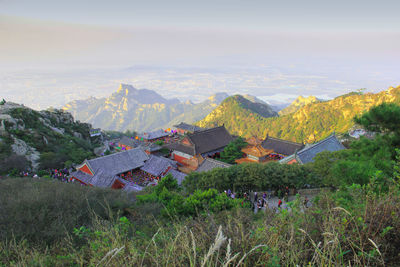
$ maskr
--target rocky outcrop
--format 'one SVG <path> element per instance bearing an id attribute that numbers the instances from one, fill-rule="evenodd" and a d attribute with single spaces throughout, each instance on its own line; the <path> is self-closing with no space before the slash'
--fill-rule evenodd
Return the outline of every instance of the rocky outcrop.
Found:
<path id="1" fill-rule="evenodd" d="M 34 171 L 38 170 L 39 166 L 40 154 L 36 149 L 28 145 L 24 141 L 17 138 L 16 139 L 13 135 L 14 144 L 11 145 L 12 149 L 12 151 L 16 154 L 20 156 L 25 156 L 26 158 L 30 163 L 33 171 Z"/>

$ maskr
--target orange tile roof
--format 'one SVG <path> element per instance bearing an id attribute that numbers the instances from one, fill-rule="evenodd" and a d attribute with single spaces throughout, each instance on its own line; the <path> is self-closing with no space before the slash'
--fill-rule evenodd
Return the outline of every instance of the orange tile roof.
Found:
<path id="1" fill-rule="evenodd" d="M 258 157 L 262 157 L 271 154 L 269 153 L 273 153 L 273 150 L 269 149 L 265 149 L 260 145 L 255 145 L 257 146 L 252 145 L 248 145 L 248 146 L 242 149 L 242 152 L 246 154 L 251 155 Z"/>

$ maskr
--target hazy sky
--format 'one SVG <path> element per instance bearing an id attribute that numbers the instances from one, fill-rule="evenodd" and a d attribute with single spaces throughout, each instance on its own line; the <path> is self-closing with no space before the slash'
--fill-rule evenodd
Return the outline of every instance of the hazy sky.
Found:
<path id="1" fill-rule="evenodd" d="M 93 1 L 21 0 L 0 0 L 0 61 L 4 64 L 30 63 L 35 65 L 56 64 L 82 64 L 86 65 L 107 64 L 115 65 L 134 64 L 204 64 L 208 61 L 218 63 L 233 60 L 281 58 L 286 62 L 291 58 L 319 57 L 334 58 L 340 57 L 357 60 L 367 56 L 372 60 L 389 61 L 400 56 L 400 19 L 398 13 L 400 9 L 400 1 L 339 0 L 331 1 L 305 1 L 209 0 L 194 1 L 186 0 L 107 1 L 97 0 Z"/>
<path id="2" fill-rule="evenodd" d="M 268 66 L 288 69 L 292 72 L 301 71 L 301 75 L 318 76 L 324 75 L 343 84 L 340 90 L 330 94 L 342 92 L 347 85 L 352 89 L 378 85 L 381 89 L 400 84 L 400 29 L 400 0 L 326 0 L 196 0 L 143 0 L 139 1 L 105 0 L 0 0 L 0 68 L 5 78 L 0 83 L 0 91 L 5 88 L 12 92 L 15 88 L 22 90 L 18 80 L 21 76 L 31 84 L 44 84 L 40 79 L 55 69 L 66 69 L 121 68 L 140 65 L 152 66 L 197 67 L 249 67 Z M 319 83 L 308 77 L 307 83 L 316 83 L 314 87 L 323 90 L 335 90 L 340 87 L 324 88 L 332 83 Z M 296 92 L 282 84 L 282 93 L 293 94 L 307 94 L 307 92 Z M 52 88 L 64 86 L 68 83 L 53 83 Z M 358 74 L 351 84 L 352 72 Z M 46 73 L 38 75 L 32 73 L 40 70 Z M 47 89 L 39 86 L 25 89 Z M 295 87 L 303 87 L 299 82 Z M 3 73 L 13 70 L 12 74 Z M 112 82 L 119 79 L 114 76 Z M 131 76 L 129 81 L 137 79 Z M 272 87 L 265 85 L 266 90 Z M 267 91 L 264 95 L 273 94 Z M 329 94 L 322 90 L 321 94 Z M 109 89 L 115 90 L 116 85 Z M 231 88 L 237 91 L 241 88 Z"/>

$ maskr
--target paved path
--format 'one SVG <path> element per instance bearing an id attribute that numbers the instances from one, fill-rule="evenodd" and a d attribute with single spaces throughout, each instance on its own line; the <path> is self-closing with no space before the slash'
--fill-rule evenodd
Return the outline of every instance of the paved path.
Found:
<path id="1" fill-rule="evenodd" d="M 279 213 L 278 202 L 279 202 L 279 198 L 277 197 L 271 197 L 270 199 L 266 199 L 268 206 L 269 209 L 276 210 L 276 213 Z M 288 202 L 291 202 L 291 201 L 295 200 L 296 196 L 289 196 L 288 200 L 289 201 L 287 202 L 282 199 L 282 203 L 281 208 L 282 209 L 290 210 L 289 205 L 288 207 Z M 254 212 L 256 213 L 260 211 L 265 211 L 267 207 L 263 207 L 259 210 L 257 207 L 257 203 L 255 203 L 254 208 Z M 312 204 L 312 199 L 315 197 L 310 195 L 307 195 L 307 196 L 309 200 L 307 207 L 310 207 Z M 303 202 L 305 195 L 301 196 L 301 201 Z M 254 199 L 254 195 L 252 195 L 252 202 Z"/>

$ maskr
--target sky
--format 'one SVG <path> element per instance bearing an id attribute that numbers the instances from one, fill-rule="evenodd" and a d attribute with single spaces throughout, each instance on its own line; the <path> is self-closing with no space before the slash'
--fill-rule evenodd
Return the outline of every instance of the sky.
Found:
<path id="1" fill-rule="evenodd" d="M 57 0 L 0 0 L 0 71 L 7 74 L 0 84 L 0 89 L 21 89 L 29 78 L 32 84 L 44 84 L 40 80 L 52 71 L 52 80 L 60 77 L 58 71 L 64 70 L 63 76 L 72 70 L 96 71 L 109 68 L 115 70 L 132 66 L 154 66 L 153 74 L 159 67 L 200 67 L 209 69 L 254 68 L 266 65 L 284 72 L 288 69 L 313 77 L 323 73 L 331 79 L 335 79 L 357 88 L 372 86 L 381 89 L 400 84 L 400 71 L 398 64 L 400 57 L 400 1 L 342 0 L 329 1 L 313 0 L 283 0 L 279 1 L 259 0 L 203 0 L 199 1 L 183 0 L 110 1 L 100 0 L 61 1 Z M 325 88 L 329 83 L 321 83 L 321 95 L 342 93 L 345 87 Z M 359 81 L 366 80 L 365 84 L 350 84 L 345 77 L 350 69 L 357 73 L 355 79 Z M 134 74 L 118 77 L 117 73 L 110 81 L 135 80 Z M 307 95 L 307 87 L 300 93 L 288 87 L 280 93 Z M 51 88 L 71 86 L 71 83 L 54 83 Z M 383 78 L 371 80 L 378 72 Z M 24 77 L 25 83 L 18 82 L 18 77 Z M 266 96 L 277 92 L 265 92 Z M 116 88 L 110 88 L 108 94 Z M 239 70 L 236 75 L 243 75 Z M 36 88 L 25 88 L 32 91 Z M 231 88 L 237 91 L 241 88 Z"/>

